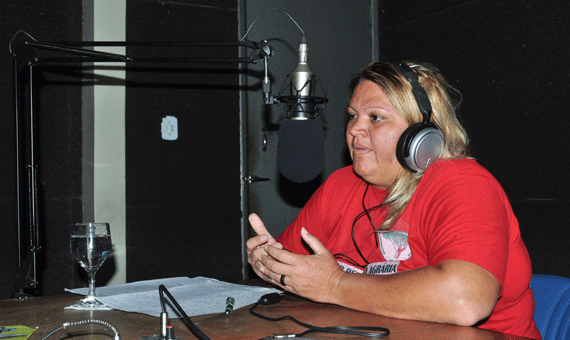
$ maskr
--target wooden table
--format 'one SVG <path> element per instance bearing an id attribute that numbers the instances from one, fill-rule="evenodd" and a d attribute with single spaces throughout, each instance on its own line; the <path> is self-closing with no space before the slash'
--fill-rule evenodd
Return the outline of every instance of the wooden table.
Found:
<path id="1" fill-rule="evenodd" d="M 388 339 L 516 339 L 517 337 L 475 328 L 416 321 L 410 321 L 388 318 L 356 311 L 333 305 L 305 302 L 293 302 L 283 300 L 277 304 L 266 306 L 259 306 L 256 310 L 259 314 L 275 317 L 290 315 L 303 322 L 318 326 L 376 326 L 388 328 L 390 332 Z M 160 318 L 142 314 L 125 312 L 116 310 L 100 311 L 84 311 L 63 309 L 77 300 L 79 296 L 72 294 L 65 294 L 56 296 L 38 297 L 26 300 L 0 300 L 0 325 L 21 325 L 38 328 L 30 339 L 41 339 L 50 332 L 62 326 L 64 322 L 71 322 L 89 319 L 96 319 L 108 322 L 118 329 L 122 339 L 136 339 L 160 333 Z M 300 333 L 306 329 L 288 320 L 276 322 L 266 321 L 250 315 L 249 306 L 236 310 L 231 314 L 220 313 L 195 317 L 191 318 L 198 328 L 212 339 L 259 339 L 278 333 Z M 52 335 L 49 339 L 111 339 L 112 332 L 103 326 L 95 325 L 84 325 L 67 328 Z M 177 337 L 181 339 L 197 339 L 188 329 L 181 319 L 170 319 Z M 310 333 L 306 337 L 316 339 L 370 339 L 370 338 L 320 333 Z M 88 334 L 91 330 L 99 334 Z"/>

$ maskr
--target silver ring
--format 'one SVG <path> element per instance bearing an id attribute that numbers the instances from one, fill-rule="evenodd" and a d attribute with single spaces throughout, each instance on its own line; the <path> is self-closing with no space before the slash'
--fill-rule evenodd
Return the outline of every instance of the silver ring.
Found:
<path id="1" fill-rule="evenodd" d="M 281 275 L 280 280 L 280 282 L 282 286 L 286 286 L 284 279 L 285 281 L 285 275 Z"/>

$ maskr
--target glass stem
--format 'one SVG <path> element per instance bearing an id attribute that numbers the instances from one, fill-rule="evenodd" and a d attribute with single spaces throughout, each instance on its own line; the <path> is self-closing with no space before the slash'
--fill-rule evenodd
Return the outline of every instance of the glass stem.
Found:
<path id="1" fill-rule="evenodd" d="M 89 284 L 89 291 L 87 297 L 88 299 L 93 300 L 95 299 L 95 271 L 90 271 L 88 272 Z"/>

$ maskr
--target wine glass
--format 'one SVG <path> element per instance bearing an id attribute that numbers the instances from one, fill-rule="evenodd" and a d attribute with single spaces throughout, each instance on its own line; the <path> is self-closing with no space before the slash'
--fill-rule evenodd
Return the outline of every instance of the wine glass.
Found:
<path id="1" fill-rule="evenodd" d="M 71 251 L 73 256 L 86 271 L 88 275 L 89 285 L 89 290 L 86 297 L 78 301 L 70 307 L 80 309 L 110 309 L 96 299 L 95 292 L 95 277 L 98 270 L 105 260 L 110 256 L 112 249 L 110 227 L 108 223 L 77 223 L 72 226 L 71 237 Z"/>

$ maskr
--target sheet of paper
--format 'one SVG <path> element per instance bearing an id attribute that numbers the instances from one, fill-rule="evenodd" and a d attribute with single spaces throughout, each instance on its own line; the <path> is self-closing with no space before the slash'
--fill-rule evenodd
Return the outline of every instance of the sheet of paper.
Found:
<path id="1" fill-rule="evenodd" d="M 112 286 L 96 287 L 97 300 L 111 308 L 124 311 L 141 313 L 159 317 L 161 312 L 161 307 L 158 286 L 163 284 L 189 317 L 200 315 L 218 313 L 225 311 L 227 296 L 235 299 L 234 310 L 257 302 L 261 296 L 269 293 L 282 292 L 278 289 L 234 284 L 203 277 L 190 278 L 186 277 L 177 277 L 136 282 Z M 165 293 L 166 310 L 171 318 L 178 318 L 182 317 L 171 304 L 168 297 Z M 88 291 L 87 287 L 77 289 L 65 289 L 66 291 L 77 294 L 86 295 Z"/>

